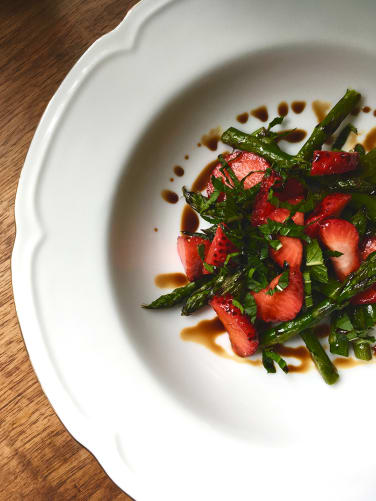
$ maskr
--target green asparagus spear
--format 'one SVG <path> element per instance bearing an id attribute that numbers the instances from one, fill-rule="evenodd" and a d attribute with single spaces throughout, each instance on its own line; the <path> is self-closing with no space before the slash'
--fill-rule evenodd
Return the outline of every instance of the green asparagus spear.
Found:
<path id="1" fill-rule="evenodd" d="M 333 142 L 332 150 L 341 150 L 346 142 L 351 132 L 353 132 L 357 135 L 357 130 L 352 124 L 348 123 L 342 129 L 338 135 L 334 143 Z"/>
<path id="2" fill-rule="evenodd" d="M 364 179 L 360 177 L 351 177 L 337 176 L 320 176 L 318 180 L 324 189 L 337 192 L 356 192 L 369 194 L 375 192 L 375 185 Z"/>
<path id="3" fill-rule="evenodd" d="M 203 284 L 211 278 L 210 275 L 208 275 L 196 281 L 188 283 L 187 285 L 175 289 L 170 293 L 161 296 L 157 299 L 151 303 L 147 305 L 142 305 L 143 308 L 148 309 L 155 309 L 168 308 L 176 305 L 184 301 L 184 299 L 192 294 L 196 290 L 203 286 Z"/>
<path id="4" fill-rule="evenodd" d="M 372 359 L 372 353 L 371 348 L 369 342 L 366 341 L 361 339 L 360 339 L 353 341 L 353 345 L 354 353 L 357 359 L 368 361 Z"/>
<path id="5" fill-rule="evenodd" d="M 346 93 L 334 107 L 329 112 L 322 122 L 317 125 L 311 135 L 298 153 L 298 157 L 310 161 L 312 157 L 314 150 L 320 149 L 325 141 L 334 133 L 344 119 L 355 107 L 358 103 L 361 96 L 356 90 L 348 89 Z"/>
<path id="6" fill-rule="evenodd" d="M 293 156 L 281 150 L 276 143 L 268 141 L 264 141 L 256 136 L 245 133 L 235 128 L 231 127 L 224 132 L 221 139 L 224 143 L 236 148 L 258 154 L 263 157 L 271 163 L 276 163 L 285 168 L 289 168 L 299 163 Z"/>
<path id="7" fill-rule="evenodd" d="M 324 380 L 328 385 L 334 384 L 338 380 L 339 376 L 336 368 L 331 361 L 328 356 L 318 339 L 311 329 L 308 329 L 301 333 L 301 336 L 305 343 L 307 348 L 309 351 L 313 361 Z"/>

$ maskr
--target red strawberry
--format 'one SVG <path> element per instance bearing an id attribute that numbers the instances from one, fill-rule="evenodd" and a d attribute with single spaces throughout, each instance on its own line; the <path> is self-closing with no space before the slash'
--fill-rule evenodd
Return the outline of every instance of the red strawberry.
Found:
<path id="1" fill-rule="evenodd" d="M 331 260 L 338 278 L 342 281 L 351 273 L 359 267 L 360 263 L 358 246 L 359 238 L 358 232 L 353 224 L 345 220 L 332 218 L 327 220 L 321 224 L 319 235 L 323 243 L 332 251 L 338 251 L 343 254 L 339 257 L 331 257 Z"/>
<path id="2" fill-rule="evenodd" d="M 334 151 L 314 150 L 311 172 L 310 171 L 311 176 L 337 174 L 339 174 L 354 170 L 357 168 L 359 161 L 359 155 L 356 151 L 352 153 L 339 151 Z"/>
<path id="3" fill-rule="evenodd" d="M 366 290 L 358 294 L 352 298 L 351 303 L 355 305 L 369 304 L 373 304 L 376 303 L 376 285 L 373 285 L 373 286 Z"/>
<path id="4" fill-rule="evenodd" d="M 293 204 L 292 200 L 300 200 L 294 204 L 298 203 L 303 200 L 305 193 L 305 189 L 301 182 L 295 178 L 289 178 L 280 189 L 280 191 L 276 190 L 274 193 L 279 200 Z"/>
<path id="5" fill-rule="evenodd" d="M 306 234 L 312 238 L 316 238 L 318 236 L 321 222 L 330 217 L 338 217 L 351 198 L 351 195 L 347 194 L 335 193 L 336 194 L 327 195 L 318 205 L 311 214 L 306 222 L 306 226 L 305 230 Z"/>
<path id="6" fill-rule="evenodd" d="M 291 212 L 287 209 L 283 208 L 277 208 L 271 213 L 267 216 L 267 219 L 271 219 L 274 221 L 282 223 L 289 217 L 290 213 Z M 293 221 L 298 225 L 304 225 L 304 213 L 300 212 L 296 212 L 292 218 Z"/>
<path id="7" fill-rule="evenodd" d="M 361 259 L 362 261 L 366 259 L 371 253 L 376 251 L 376 236 L 368 236 L 362 243 L 360 253 L 361 251 Z"/>
<path id="8" fill-rule="evenodd" d="M 230 154 L 223 156 L 232 169 L 237 178 L 241 180 L 251 172 L 255 172 L 247 177 L 244 183 L 244 188 L 248 189 L 261 182 L 264 176 L 263 172 L 269 167 L 269 163 L 263 158 L 253 153 L 247 152 L 234 151 Z M 224 175 L 220 170 L 223 166 L 219 162 L 214 168 L 211 175 L 226 181 L 226 184 L 231 185 L 232 182 L 228 174 Z M 208 197 L 212 194 L 214 190 L 211 180 L 210 180 L 206 188 Z"/>
<path id="9" fill-rule="evenodd" d="M 246 315 L 242 314 L 240 310 L 232 304 L 232 296 L 228 294 L 224 296 L 216 296 L 209 302 L 223 324 L 229 335 L 233 351 L 240 357 L 247 357 L 255 353 L 258 347 L 259 342 L 257 333 L 253 325 Z"/>
<path id="10" fill-rule="evenodd" d="M 303 251 L 303 246 L 300 239 L 286 236 L 279 236 L 278 239 L 282 244 L 282 248 L 275 250 L 271 248 L 269 250 L 270 255 L 275 262 L 282 267 L 286 261 L 290 267 L 299 267 L 302 261 Z M 267 218 L 282 223 L 290 216 L 290 211 L 283 208 L 277 208 Z M 292 219 L 297 224 L 304 225 L 304 214 L 301 212 L 296 212 Z"/>
<path id="11" fill-rule="evenodd" d="M 196 236 L 191 237 L 187 236 L 179 236 L 177 240 L 177 245 L 178 253 L 186 273 L 188 280 L 192 281 L 202 275 L 203 269 L 203 264 L 201 259 L 198 253 L 198 245 L 203 244 L 205 247 L 205 254 L 206 256 L 210 246 L 210 241 Z"/>
<path id="12" fill-rule="evenodd" d="M 265 222 L 269 214 L 275 210 L 275 206 L 271 204 L 268 200 L 269 191 L 273 186 L 277 182 L 279 182 L 281 178 L 276 174 L 273 171 L 270 176 L 262 180 L 259 192 L 256 196 L 254 205 L 251 217 L 251 221 L 252 225 L 256 226 L 267 223 Z"/>
<path id="13" fill-rule="evenodd" d="M 373 286 L 366 290 L 358 294 L 351 300 L 352 304 L 369 304 L 376 303 L 376 283 Z M 371 253 L 376 251 L 376 236 L 368 236 L 362 243 L 360 251 L 360 257 L 363 262 Z"/>
<path id="14" fill-rule="evenodd" d="M 255 299 L 257 306 L 257 317 L 266 322 L 288 321 L 294 319 L 302 307 L 304 295 L 304 289 L 302 275 L 301 271 L 296 268 L 289 268 L 289 284 L 284 290 L 275 292 L 272 296 L 267 294 L 267 290 L 274 289 L 277 284 L 282 274 L 274 278 L 266 288 L 259 292 L 251 292 Z"/>
<path id="15" fill-rule="evenodd" d="M 217 230 L 206 257 L 206 263 L 215 266 L 219 266 L 223 264 L 228 254 L 234 252 L 237 250 L 233 243 L 229 240 L 222 229 L 221 225 L 218 225 Z M 204 269 L 204 273 L 210 273 Z"/>

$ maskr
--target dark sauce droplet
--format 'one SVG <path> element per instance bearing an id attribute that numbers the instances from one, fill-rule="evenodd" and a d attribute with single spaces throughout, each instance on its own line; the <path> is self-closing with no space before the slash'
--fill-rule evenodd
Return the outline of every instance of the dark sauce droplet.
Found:
<path id="1" fill-rule="evenodd" d="M 195 180 L 192 185 L 192 191 L 203 191 L 208 183 L 210 179 L 211 174 L 214 168 L 218 163 L 218 160 L 214 160 L 205 166 L 201 171 Z M 230 153 L 228 151 L 224 151 L 221 155 L 226 155 Z"/>
<path id="2" fill-rule="evenodd" d="M 373 113 L 373 114 L 376 118 L 376 108 Z"/>
<path id="3" fill-rule="evenodd" d="M 200 142 L 198 142 L 197 145 L 197 147 L 201 147 L 202 146 Z"/>
<path id="4" fill-rule="evenodd" d="M 210 150 L 212 151 L 216 151 L 218 146 L 218 143 L 221 137 L 222 131 L 218 126 L 217 128 L 213 129 L 210 130 L 208 134 L 204 134 L 201 139 L 201 143 L 205 146 Z"/>
<path id="5" fill-rule="evenodd" d="M 237 115 L 236 119 L 238 122 L 243 124 L 247 122 L 249 117 L 249 116 L 248 112 L 245 112 L 238 115 Z"/>
<path id="6" fill-rule="evenodd" d="M 289 107 L 287 102 L 283 101 L 278 106 L 278 115 L 281 116 L 285 116 L 287 115 L 289 111 Z"/>
<path id="7" fill-rule="evenodd" d="M 363 145 L 366 151 L 369 151 L 376 147 L 376 127 L 374 127 L 368 132 L 365 139 L 363 143 Z"/>
<path id="8" fill-rule="evenodd" d="M 296 143 L 300 142 L 306 137 L 307 133 L 305 130 L 301 129 L 296 129 L 295 130 L 291 130 L 288 134 L 283 136 L 283 137 L 278 138 L 278 141 L 282 140 L 291 143 Z M 281 131 L 277 133 L 281 135 L 289 131 Z"/>
<path id="9" fill-rule="evenodd" d="M 164 200 L 169 203 L 174 204 L 178 202 L 179 198 L 177 194 L 175 192 L 165 189 L 166 190 L 162 190 L 161 195 Z"/>
<path id="10" fill-rule="evenodd" d="M 175 288 L 183 286 L 187 284 L 188 282 L 186 275 L 182 273 L 168 273 L 164 274 L 160 274 L 155 277 L 154 281 L 156 286 L 160 288 Z"/>
<path id="11" fill-rule="evenodd" d="M 258 118 L 260 121 L 265 122 L 268 120 L 269 116 L 267 108 L 265 105 L 264 105 L 252 110 L 251 110 L 250 114 L 256 118 Z"/>
<path id="12" fill-rule="evenodd" d="M 368 106 L 364 106 L 362 110 L 364 113 L 369 113 L 371 110 L 372 109 Z"/>
<path id="13" fill-rule="evenodd" d="M 299 114 L 303 112 L 306 106 L 306 102 L 304 101 L 293 101 L 291 105 L 291 107 L 294 113 Z"/>
<path id="14" fill-rule="evenodd" d="M 170 182 L 173 182 L 174 180 L 174 178 L 170 178 Z"/>
<path id="15" fill-rule="evenodd" d="M 154 229 L 154 232 L 158 232 L 158 228 L 156 226 Z"/>
<path id="16" fill-rule="evenodd" d="M 189 159 L 189 155 L 187 154 L 184 156 L 185 160 L 188 160 Z"/>
<path id="17" fill-rule="evenodd" d="M 178 166 L 175 166 L 173 170 L 176 176 L 177 175 L 178 177 L 182 177 L 184 174 L 184 169 L 180 166 L 176 165 Z"/>
<path id="18" fill-rule="evenodd" d="M 181 218 L 181 222 L 180 227 L 181 231 L 192 233 L 196 232 L 199 226 L 199 220 L 198 216 L 194 210 L 187 204 L 186 204 L 183 209 Z"/>

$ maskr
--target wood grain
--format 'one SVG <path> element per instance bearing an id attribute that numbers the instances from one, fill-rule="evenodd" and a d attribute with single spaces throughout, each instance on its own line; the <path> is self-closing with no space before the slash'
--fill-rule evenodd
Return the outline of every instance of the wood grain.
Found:
<path id="1" fill-rule="evenodd" d="M 10 267 L 10 258 L 15 234 L 14 217 L 14 200 L 19 176 L 27 150 L 38 122 L 45 107 L 66 74 L 83 52 L 100 36 L 116 26 L 136 0 L 2 0 L 0 4 L 0 163 L 0 419 L 0 500 L 64 501 L 69 500 L 131 500 L 106 475 L 93 456 L 73 439 L 61 424 L 43 393 L 30 364 L 17 321 L 12 295 Z"/>

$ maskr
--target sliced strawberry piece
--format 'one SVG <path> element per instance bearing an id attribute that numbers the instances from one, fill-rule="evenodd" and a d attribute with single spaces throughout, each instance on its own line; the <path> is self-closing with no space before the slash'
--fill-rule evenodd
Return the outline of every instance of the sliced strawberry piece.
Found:
<path id="1" fill-rule="evenodd" d="M 324 175 L 339 174 L 351 171 L 357 168 L 359 161 L 359 155 L 356 151 L 351 153 L 339 151 L 339 152 L 334 151 L 314 150 L 312 165 L 310 172 L 311 176 L 319 176 Z"/>
<path id="2" fill-rule="evenodd" d="M 216 296 L 209 302 L 223 324 L 229 335 L 233 351 L 240 357 L 247 357 L 255 353 L 258 347 L 259 342 L 256 330 L 246 315 L 242 314 L 240 310 L 232 304 L 232 296 L 228 294 L 224 296 Z"/>
<path id="3" fill-rule="evenodd" d="M 257 304 L 257 317 L 266 322 L 288 321 L 294 319 L 301 309 L 304 297 L 304 290 L 302 274 L 300 270 L 296 268 L 289 268 L 289 285 L 282 291 L 276 291 L 272 296 L 267 294 L 267 291 L 276 287 L 282 274 L 274 278 L 266 288 L 259 292 L 251 292 Z"/>
<path id="4" fill-rule="evenodd" d="M 284 202 L 292 203 L 291 200 L 299 199 L 301 202 L 304 198 L 305 193 L 305 189 L 301 182 L 297 179 L 292 177 L 287 180 L 281 188 L 281 191 L 276 190 L 274 193 L 276 197 L 280 200 Z M 295 202 L 298 203 L 300 202 Z"/>
<path id="5" fill-rule="evenodd" d="M 283 267 L 286 261 L 290 267 L 300 267 L 302 261 L 303 253 L 303 246 L 301 241 L 297 238 L 288 237 L 284 236 L 279 236 L 278 239 L 282 243 L 282 247 L 277 250 L 270 248 L 269 251 L 271 257 L 279 266 Z"/>
<path id="6" fill-rule="evenodd" d="M 362 261 L 366 259 L 371 253 L 376 251 L 376 236 L 368 236 L 362 243 L 360 251 Z"/>
<path id="7" fill-rule="evenodd" d="M 221 225 L 218 225 L 217 230 L 206 257 L 206 263 L 215 266 L 221 266 L 224 262 L 228 254 L 234 252 L 237 250 L 233 243 L 229 240 L 225 234 Z M 204 269 L 205 274 L 210 273 Z"/>
<path id="8" fill-rule="evenodd" d="M 290 215 L 290 211 L 288 209 L 282 208 L 277 208 L 271 213 L 267 216 L 267 219 L 271 219 L 277 222 L 283 223 Z M 300 225 L 304 225 L 304 213 L 300 212 L 296 212 L 292 218 L 295 224 Z"/>
<path id="9" fill-rule="evenodd" d="M 269 192 L 275 183 L 280 181 L 281 178 L 276 174 L 273 171 L 270 176 L 267 177 L 262 180 L 259 192 L 256 196 L 254 205 L 251 217 L 251 221 L 252 225 L 257 226 L 261 225 L 266 223 L 267 218 L 269 214 L 275 210 L 275 206 L 271 204 L 268 200 Z"/>
<path id="10" fill-rule="evenodd" d="M 373 286 L 366 290 L 358 294 L 352 298 L 351 303 L 354 304 L 371 304 L 376 303 L 376 283 Z M 360 255 L 361 261 L 364 261 L 371 253 L 376 251 L 376 236 L 368 236 L 362 243 L 360 250 Z"/>
<path id="11" fill-rule="evenodd" d="M 351 303 L 355 305 L 369 304 L 373 304 L 376 303 L 376 285 L 373 285 L 373 286 L 366 290 L 358 294 L 352 298 Z"/>
<path id="12" fill-rule="evenodd" d="M 360 265 L 359 251 L 358 249 L 359 235 L 354 225 L 346 220 L 333 218 L 327 220 L 321 224 L 319 235 L 322 242 L 332 251 L 337 251 L 343 254 L 339 257 L 332 257 L 330 258 L 333 264 L 337 277 L 342 281 L 351 273 L 357 269 Z"/>
<path id="13" fill-rule="evenodd" d="M 193 281 L 203 274 L 203 264 L 198 252 L 198 245 L 203 244 L 205 247 L 205 254 L 206 256 L 211 245 L 211 241 L 195 236 L 192 237 L 183 235 L 185 236 L 179 236 L 177 240 L 177 245 L 178 253 L 189 281 Z"/>
<path id="14" fill-rule="evenodd" d="M 248 189 L 261 182 L 264 176 L 264 171 L 269 168 L 269 163 L 263 158 L 253 153 L 247 152 L 242 152 L 237 150 L 229 154 L 224 156 L 224 158 L 231 167 L 234 173 L 239 180 L 239 181 L 249 174 L 251 174 L 244 180 L 244 188 Z M 225 181 L 227 185 L 232 185 L 232 182 L 228 174 L 224 175 L 220 170 L 223 166 L 219 162 L 213 169 L 212 175 Z M 211 179 L 206 188 L 208 197 L 212 194 L 214 189 Z"/>
<path id="15" fill-rule="evenodd" d="M 277 264 L 282 267 L 284 266 L 284 261 L 288 263 L 290 267 L 300 267 L 302 261 L 303 251 L 303 246 L 300 239 L 286 236 L 278 236 L 279 241 L 282 243 L 282 247 L 278 251 L 271 248 L 269 250 L 270 255 Z M 282 223 L 289 217 L 290 213 L 289 209 L 277 208 L 267 218 Z M 304 225 L 304 214 L 301 212 L 297 212 L 292 218 L 295 224 Z"/>
<path id="16" fill-rule="evenodd" d="M 320 223 L 326 219 L 330 217 L 338 217 L 351 198 L 351 195 L 347 194 L 335 193 L 336 194 L 327 195 L 318 205 L 311 214 L 306 222 L 306 226 L 305 230 L 306 234 L 312 238 L 316 238 L 318 236 L 320 228 Z"/>

